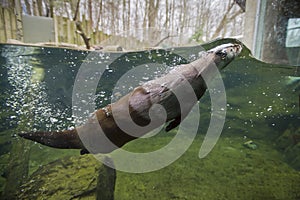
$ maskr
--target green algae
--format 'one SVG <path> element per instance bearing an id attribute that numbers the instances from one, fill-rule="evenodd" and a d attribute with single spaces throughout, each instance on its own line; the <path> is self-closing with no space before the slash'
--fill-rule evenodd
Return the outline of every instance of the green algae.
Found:
<path id="1" fill-rule="evenodd" d="M 27 183 L 22 185 L 18 195 L 18 199 L 47 199 L 51 200 L 62 199 L 95 199 L 97 194 L 106 198 L 104 199 L 111 199 L 113 196 L 114 185 L 115 173 L 103 165 L 91 155 L 86 155 L 82 156 L 69 156 L 52 162 L 42 166 L 31 175 Z M 98 180 L 100 177 L 101 179 L 100 183 L 106 182 L 100 186 L 97 186 Z"/>
<path id="2" fill-rule="evenodd" d="M 300 198 L 300 191 L 299 187 L 300 181 L 300 172 L 295 170 L 286 164 L 283 160 L 283 156 L 274 148 L 273 144 L 262 140 L 255 141 L 260 147 L 254 151 L 246 148 L 242 145 L 246 140 L 242 137 L 231 136 L 233 137 L 221 137 L 212 152 L 205 159 L 199 159 L 197 156 L 203 137 L 198 137 L 186 153 L 179 159 L 169 166 L 158 171 L 144 174 L 130 174 L 122 172 L 117 173 L 117 178 L 115 195 L 116 199 L 124 200 L 129 199 L 197 199 L 295 199 Z M 132 148 L 137 148 L 136 144 L 130 143 L 127 148 L 132 145 Z"/>
<path id="3" fill-rule="evenodd" d="M 264 140 L 258 140 L 254 141 L 259 145 L 258 149 L 254 151 L 243 147 L 246 138 L 233 136 L 229 137 L 221 137 L 214 149 L 206 158 L 202 159 L 197 158 L 199 147 L 203 140 L 203 136 L 198 136 L 187 152 L 179 159 L 169 166 L 155 172 L 140 174 L 133 174 L 121 172 L 117 172 L 117 176 L 115 194 L 115 199 L 125 200 L 132 199 L 214 199 L 297 199 L 300 195 L 300 189 L 297 187 L 300 183 L 300 172 L 295 170 L 285 163 L 283 156 L 275 149 L 273 144 Z M 32 175 L 27 184 L 23 185 L 21 190 L 20 199 L 71 199 L 83 193 L 80 199 L 95 199 L 95 190 L 97 173 L 101 164 L 90 155 L 76 156 L 59 160 L 43 166 Z M 132 142 L 126 145 L 127 150 L 136 149 L 152 151 L 153 145 L 157 140 L 162 145 L 172 139 L 174 132 L 169 135 L 161 137 L 148 138 L 146 142 L 141 139 Z M 155 148 L 159 148 L 158 144 Z"/>

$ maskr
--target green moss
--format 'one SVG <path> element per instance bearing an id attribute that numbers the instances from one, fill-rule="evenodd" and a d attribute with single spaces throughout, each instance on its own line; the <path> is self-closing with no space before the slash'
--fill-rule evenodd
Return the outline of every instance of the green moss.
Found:
<path id="1" fill-rule="evenodd" d="M 65 149 L 67 150 L 57 149 L 53 148 L 31 142 L 31 147 L 30 147 L 32 154 L 30 155 L 29 166 L 29 176 L 34 172 L 40 167 L 47 164 L 52 161 L 55 160 L 63 158 L 67 156 L 79 156 L 80 153 L 79 150 L 73 150 Z"/>
<path id="2" fill-rule="evenodd" d="M 21 189 L 18 195 L 18 199 L 47 199 L 51 200 L 62 199 L 95 199 L 98 177 L 103 178 L 105 182 L 109 182 L 108 178 L 113 178 L 108 170 L 98 161 L 91 155 L 85 155 L 83 156 L 78 156 L 66 157 L 55 161 L 40 167 L 37 171 L 33 173 L 26 184 L 22 185 Z M 101 188 L 100 192 L 113 191 L 114 185 L 112 184 L 106 184 Z"/>
<path id="3" fill-rule="evenodd" d="M 275 150 L 272 144 L 262 140 L 255 141 L 258 145 L 258 149 L 254 150 L 248 149 L 243 146 L 245 139 L 242 137 L 221 137 L 214 149 L 205 159 L 198 159 L 198 153 L 200 145 L 202 141 L 202 137 L 198 137 L 188 151 L 181 158 L 171 165 L 158 171 L 144 174 L 132 174 L 121 172 L 117 172 L 117 182 L 116 186 L 115 199 L 132 199 L 214 199 L 297 199 L 300 195 L 300 191 L 299 187 L 300 181 L 300 172 L 296 171 L 283 162 L 282 155 Z M 127 148 L 141 147 L 136 144 L 130 143 Z M 143 143 L 143 146 L 147 149 L 153 143 Z"/>

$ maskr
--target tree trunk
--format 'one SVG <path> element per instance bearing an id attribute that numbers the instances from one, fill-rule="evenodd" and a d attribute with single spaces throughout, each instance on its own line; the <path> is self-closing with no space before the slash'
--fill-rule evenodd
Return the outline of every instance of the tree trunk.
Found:
<path id="1" fill-rule="evenodd" d="M 76 23 L 77 33 L 81 35 L 82 39 L 83 39 L 87 49 L 90 49 L 90 38 L 86 36 L 86 35 L 83 30 L 80 22 L 78 21 L 76 21 Z"/>
<path id="2" fill-rule="evenodd" d="M 122 11 L 123 9 L 122 18 L 123 27 L 123 31 L 124 33 L 127 27 L 124 25 L 128 24 L 126 22 L 126 15 L 125 17 L 126 9 L 126 0 L 123 0 L 122 9 L 123 7 Z"/>
<path id="3" fill-rule="evenodd" d="M 166 5 L 165 10 L 165 19 L 164 28 L 167 28 L 170 23 L 169 20 L 169 4 L 168 0 L 165 1 L 165 7 Z"/>
<path id="4" fill-rule="evenodd" d="M 130 25 L 131 17 L 130 15 L 131 15 L 130 9 L 131 11 L 130 0 L 128 2 L 128 11 L 127 24 L 127 29 L 125 30 L 129 30 L 130 29 Z"/>
<path id="5" fill-rule="evenodd" d="M 31 6 L 28 0 L 25 0 L 26 10 L 26 11 L 28 15 L 32 15 L 31 8 Z"/>
<path id="6" fill-rule="evenodd" d="M 53 18 L 54 14 L 54 5 L 53 0 L 49 0 L 50 13 L 50 17 Z"/>
<path id="7" fill-rule="evenodd" d="M 156 23 L 156 20 L 159 7 L 159 0 L 155 1 L 156 0 L 149 0 L 148 13 L 148 27 L 154 27 Z"/>
<path id="8" fill-rule="evenodd" d="M 34 2 L 32 4 L 33 10 L 33 14 L 34 16 L 38 16 L 37 5 L 36 0 L 31 1 Z"/>
<path id="9" fill-rule="evenodd" d="M 140 18 L 138 12 L 135 12 L 135 27 L 138 28 L 139 28 L 139 22 L 140 24 L 139 20 Z M 135 10 L 137 10 L 139 6 L 139 0 L 136 0 L 135 5 Z"/>
<path id="10" fill-rule="evenodd" d="M 38 14 L 39 16 L 43 16 L 43 9 L 42 0 L 37 0 L 37 6 Z"/>
<path id="11" fill-rule="evenodd" d="M 98 31 L 99 31 L 99 24 L 101 23 L 102 11 L 102 0 L 100 0 L 98 6 L 99 9 L 96 9 L 97 13 L 96 17 L 97 15 L 97 20 L 95 26 L 95 30 Z"/>
<path id="12" fill-rule="evenodd" d="M 93 23 L 93 19 L 92 4 L 92 0 L 88 0 L 88 9 L 89 21 L 89 25 L 92 30 L 94 25 Z"/>
<path id="13" fill-rule="evenodd" d="M 16 33 L 17 38 L 16 39 L 20 41 L 23 41 L 23 34 L 22 19 L 22 13 L 21 0 L 15 0 L 15 5 L 16 15 L 17 21 L 16 19 L 17 35 Z"/>
<path id="14" fill-rule="evenodd" d="M 212 39 L 216 38 L 220 33 L 223 29 L 223 28 L 227 23 L 227 17 L 231 10 L 234 4 L 234 2 L 232 2 L 228 7 L 225 14 L 224 15 L 218 26 L 216 30 L 212 36 Z"/>
<path id="15" fill-rule="evenodd" d="M 77 21 L 77 17 L 79 10 L 80 0 L 78 0 L 76 6 L 76 8 L 74 14 L 73 21 Z"/>

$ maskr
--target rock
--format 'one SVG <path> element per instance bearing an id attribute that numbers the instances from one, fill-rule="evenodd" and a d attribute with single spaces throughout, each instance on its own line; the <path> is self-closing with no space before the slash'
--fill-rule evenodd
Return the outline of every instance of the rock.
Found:
<path id="1" fill-rule="evenodd" d="M 116 175 L 115 170 L 107 167 L 97 160 L 91 155 L 85 155 L 81 156 L 73 156 L 58 160 L 43 166 L 35 172 L 31 176 L 27 183 L 23 184 L 17 199 L 92 199 L 96 199 L 96 190 L 97 190 L 98 196 L 103 193 L 106 199 L 113 199 L 113 195 Z M 97 189 L 97 183 L 106 183 L 108 184 L 98 185 Z M 100 176 L 103 180 L 97 180 Z"/>
<path id="2" fill-rule="evenodd" d="M 245 147 L 253 150 L 257 149 L 257 145 L 251 140 L 248 140 L 250 141 L 245 141 L 247 142 L 243 143 L 243 147 L 244 145 Z"/>
<path id="3" fill-rule="evenodd" d="M 276 141 L 276 147 L 285 154 L 285 159 L 287 163 L 297 170 L 300 170 L 300 144 L 299 140 L 300 136 L 300 128 L 296 128 L 292 126 L 289 127 L 289 128 L 284 131 L 282 135 L 280 135 Z"/>

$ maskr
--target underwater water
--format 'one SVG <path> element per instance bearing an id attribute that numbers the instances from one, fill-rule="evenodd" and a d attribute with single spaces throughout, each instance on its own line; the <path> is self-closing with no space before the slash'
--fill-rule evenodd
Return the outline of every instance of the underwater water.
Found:
<path id="1" fill-rule="evenodd" d="M 74 121 L 79 119 L 72 115 L 72 92 L 78 69 L 85 63 L 92 63 L 106 68 L 102 74 L 95 74 L 89 78 L 96 80 L 101 75 L 95 94 L 91 94 L 90 101 L 96 104 L 95 109 L 102 107 L 126 94 L 139 84 L 160 76 L 179 64 L 187 63 L 197 58 L 199 51 L 236 40 L 223 39 L 202 46 L 123 53 L 109 53 L 97 52 L 91 57 L 88 52 L 68 49 L 11 45 L 0 45 L 0 86 L 1 90 L 0 101 L 0 174 L 0 199 L 10 199 L 16 197 L 20 199 L 93 199 L 96 190 L 95 179 L 98 175 L 98 163 L 89 161 L 90 157 L 80 156 L 78 150 L 66 150 L 50 148 L 18 137 L 17 133 L 41 130 L 61 130 L 74 128 Z M 117 171 L 114 192 L 114 199 L 265 199 L 300 199 L 300 193 L 300 98 L 300 67 L 269 64 L 257 60 L 251 56 L 249 51 L 244 46 L 243 53 L 221 72 L 226 90 L 227 102 L 227 111 L 225 124 L 221 136 L 213 150 L 204 159 L 199 159 L 198 155 L 200 147 L 208 127 L 211 111 L 210 98 L 208 94 L 201 98 L 199 105 L 201 116 L 198 132 L 196 138 L 185 154 L 169 166 L 154 172 L 135 174 Z M 126 144 L 123 148 L 133 152 L 148 152 L 157 150 L 169 143 L 176 134 L 176 129 L 167 133 L 163 131 L 152 137 L 138 139 Z M 116 83 L 120 78 L 124 79 L 121 85 Z M 92 111 L 87 109 L 86 113 L 87 117 Z M 132 75 L 129 71 L 137 67 Z"/>

